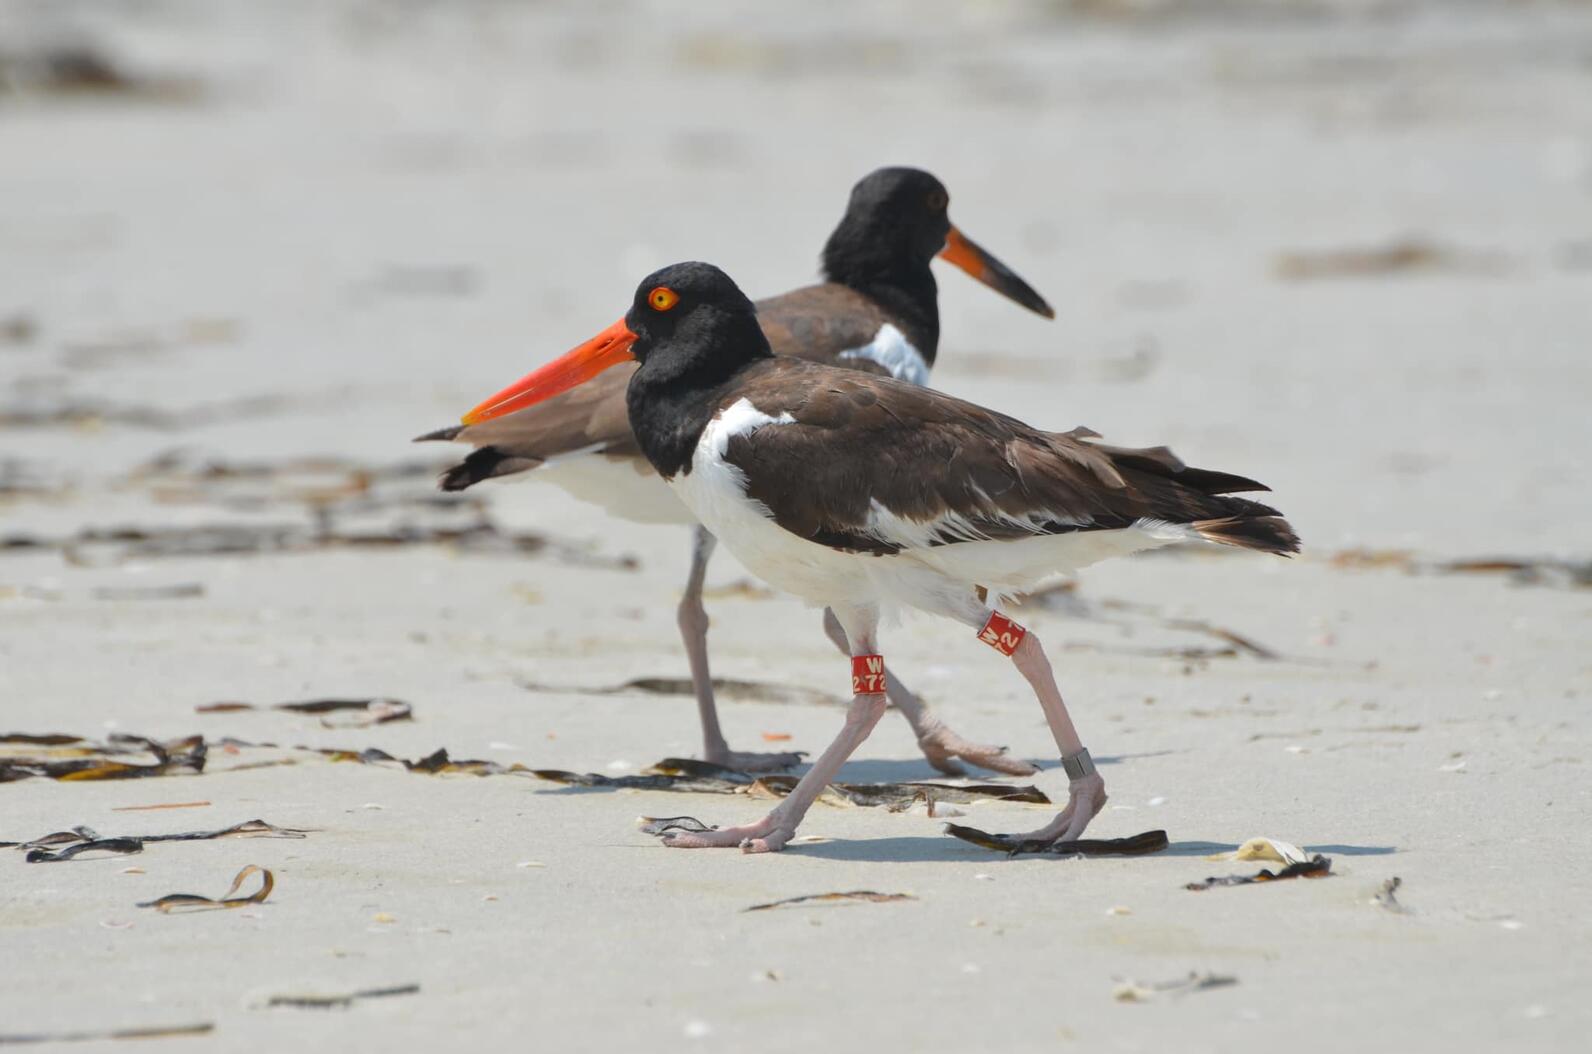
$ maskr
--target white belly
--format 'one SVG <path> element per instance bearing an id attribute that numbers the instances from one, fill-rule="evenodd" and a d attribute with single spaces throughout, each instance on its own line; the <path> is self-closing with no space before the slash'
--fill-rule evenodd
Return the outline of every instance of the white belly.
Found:
<path id="1" fill-rule="evenodd" d="M 747 496 L 744 473 L 723 459 L 730 437 L 761 427 L 789 422 L 789 417 L 771 418 L 743 399 L 712 420 L 697 443 L 690 472 L 677 475 L 668 482 L 683 505 L 732 552 L 747 569 L 775 587 L 820 606 L 853 601 L 866 602 L 871 592 L 866 574 L 856 566 L 860 558 L 809 542 L 777 525 L 763 504 Z"/>
<path id="2" fill-rule="evenodd" d="M 551 461 L 528 473 L 530 478 L 555 484 L 577 499 L 600 506 L 614 516 L 635 522 L 651 524 L 691 524 L 696 522 L 691 513 L 674 494 L 669 486 L 643 459 L 610 457 L 599 454 L 585 454 Z"/>
<path id="3" fill-rule="evenodd" d="M 980 585 L 996 594 L 1007 596 L 1032 592 L 1074 572 L 1102 560 L 1198 538 L 1194 531 L 1180 525 L 1141 521 L 1128 529 L 1096 530 L 995 541 L 970 541 L 915 550 L 894 559 L 911 559 L 947 577 Z"/>

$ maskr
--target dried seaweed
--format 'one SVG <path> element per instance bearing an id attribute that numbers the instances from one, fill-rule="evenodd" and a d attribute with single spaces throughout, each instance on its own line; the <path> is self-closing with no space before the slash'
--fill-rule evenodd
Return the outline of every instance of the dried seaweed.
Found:
<path id="1" fill-rule="evenodd" d="M 1435 566 L 1439 573 L 1459 574 L 1506 573 L 1515 584 L 1583 588 L 1592 587 L 1592 560 L 1576 560 L 1512 558 L 1489 558 L 1448 561 Z"/>
<path id="2" fill-rule="evenodd" d="M 991 833 L 958 824 L 946 824 L 946 833 L 981 847 L 1006 853 L 1013 856 L 1041 854 L 1065 857 L 1080 856 L 1129 856 L 1146 855 L 1162 851 L 1170 845 L 1165 830 L 1154 830 L 1123 838 L 1107 839 L 1084 839 L 1054 842 L 1020 839 L 1012 835 Z"/>
<path id="3" fill-rule="evenodd" d="M 1458 271 L 1470 273 L 1489 273 L 1498 269 L 1503 261 L 1491 255 L 1455 249 L 1417 238 L 1408 238 L 1377 246 L 1288 252 L 1277 255 L 1273 269 L 1279 278 L 1293 281 L 1372 276 L 1429 271 Z"/>
<path id="4" fill-rule="evenodd" d="M 165 504 L 203 505 L 245 512 L 289 504 L 310 510 L 360 514 L 398 510 L 484 515 L 489 507 L 479 496 L 436 493 L 432 482 L 445 463 L 413 460 L 379 464 L 359 462 L 336 456 L 309 456 L 276 461 L 225 461 L 183 449 L 166 452 L 131 472 L 127 485 L 147 489 L 156 500 Z"/>
<path id="5" fill-rule="evenodd" d="M 192 736 L 166 741 L 115 733 L 103 744 L 94 744 L 76 737 L 11 734 L 0 742 L 44 746 L 50 749 L 0 758 L 0 784 L 36 776 L 67 781 L 125 779 L 201 773 L 205 768 L 208 748 L 202 736 Z M 120 759 L 138 753 L 149 753 L 156 759 L 152 765 Z"/>
<path id="6" fill-rule="evenodd" d="M 478 776 L 532 774 L 532 770 L 519 763 L 506 764 L 482 759 L 452 759 L 446 748 L 440 748 L 430 754 L 413 761 L 396 757 L 378 748 L 368 748 L 362 751 L 328 748 L 298 747 L 329 758 L 335 762 L 354 762 L 370 765 L 379 765 L 389 763 L 400 765 L 407 771 L 430 775 L 443 774 L 465 774 Z"/>
<path id="7" fill-rule="evenodd" d="M 131 559 L 311 552 L 332 549 L 380 549 L 419 545 L 447 545 L 464 552 L 539 554 L 569 565 L 633 571 L 640 565 L 633 556 L 598 553 L 586 545 L 558 540 L 537 532 L 514 532 L 501 528 L 490 516 L 490 505 L 479 496 L 438 494 L 432 483 L 442 463 L 414 461 L 370 465 L 338 457 L 304 457 L 279 461 L 229 462 L 180 449 L 163 454 L 130 473 L 124 485 L 146 491 L 159 502 L 223 508 L 231 512 L 275 512 L 277 516 L 266 522 L 228 522 L 179 526 L 92 526 L 64 536 L 21 535 L 0 539 L 0 551 L 58 551 L 73 565 L 111 565 Z M 0 406 L 0 426 L 33 423 L 31 419 Z M 185 413 L 181 423 L 193 423 Z"/>
<path id="8" fill-rule="evenodd" d="M 201 597 L 205 594 L 204 586 L 199 583 L 177 583 L 168 585 L 136 586 L 102 586 L 93 588 L 90 594 L 94 599 L 116 601 L 134 601 L 176 599 L 187 599 Z"/>
<path id="9" fill-rule="evenodd" d="M 109 424 L 165 432 L 177 432 L 213 423 L 225 423 L 253 417 L 271 416 L 294 408 L 295 400 L 285 395 L 262 394 L 204 404 L 173 410 L 153 406 L 82 399 L 73 399 L 52 403 L 0 404 L 0 428 L 31 428 L 58 427 L 91 428 Z"/>
<path id="10" fill-rule="evenodd" d="M 58 96 L 113 96 L 153 102 L 192 102 L 201 96 L 201 84 L 190 77 L 135 71 L 94 44 L 83 42 L 60 42 L 0 53 L 0 96 L 9 93 Z"/>
<path id="11" fill-rule="evenodd" d="M 234 878 L 227 892 L 217 899 L 195 894 L 178 893 L 166 895 L 151 901 L 137 903 L 138 907 L 152 908 L 166 914 L 177 912 L 186 913 L 211 910 L 226 910 L 264 903 L 274 888 L 274 876 L 271 871 L 258 865 L 250 864 L 241 869 Z M 234 896 L 248 878 L 256 874 L 261 875 L 261 886 L 255 893 L 243 897 Z"/>
<path id="12" fill-rule="evenodd" d="M 1172 628 L 1207 634 L 1223 640 L 1244 653 L 1263 660 L 1275 660 L 1281 657 L 1278 652 L 1235 632 L 1202 620 L 1194 619 L 1167 619 L 1164 624 Z"/>
<path id="13" fill-rule="evenodd" d="M 42 734 L 8 733 L 0 736 L 0 744 L 6 744 L 15 743 L 33 745 L 57 746 L 84 742 L 83 737 L 67 734 Z"/>
<path id="14" fill-rule="evenodd" d="M 353 718 L 337 721 L 322 717 L 321 726 L 329 728 L 359 728 L 412 718 L 412 704 L 400 700 L 382 697 L 359 699 L 324 699 L 263 705 L 238 702 L 219 702 L 199 705 L 194 708 L 199 713 L 229 713 L 266 710 L 276 710 L 317 715 L 349 711 L 355 712 Z"/>
<path id="15" fill-rule="evenodd" d="M 306 994 L 273 995 L 264 1003 L 268 1007 L 288 1007 L 304 1009 L 341 1009 L 349 1007 L 355 1002 L 379 998 L 418 994 L 420 990 L 420 984 L 405 984 L 332 995 Z"/>
<path id="16" fill-rule="evenodd" d="M 743 909 L 743 912 L 754 912 L 804 904 L 826 903 L 837 904 L 861 902 L 884 903 L 917 900 L 913 895 L 901 893 L 881 893 L 869 890 L 834 892 L 796 896 L 772 902 L 757 904 Z"/>
<path id="17" fill-rule="evenodd" d="M 144 842 L 162 842 L 212 840 L 231 837 L 301 839 L 317 830 L 281 827 L 259 819 L 253 819 L 226 828 L 204 831 L 142 836 L 138 838 Z"/>
<path id="18" fill-rule="evenodd" d="M 1048 804 L 1051 800 L 1034 785 L 975 784 L 959 785 L 928 782 L 888 782 L 884 783 L 832 783 L 825 789 L 825 798 L 845 804 L 866 807 L 885 807 L 891 811 L 901 811 L 919 802 L 971 803 L 986 801 L 1005 801 Z M 797 785 L 798 777 L 773 775 L 757 778 L 748 790 L 753 796 L 783 798 Z"/>
<path id="19" fill-rule="evenodd" d="M 1393 568 L 1412 574 L 1504 574 L 1513 584 L 1568 588 L 1584 588 L 1592 586 L 1592 559 L 1566 559 L 1547 557 L 1515 557 L 1503 556 L 1431 561 L 1419 559 L 1411 550 L 1348 549 L 1334 553 L 1330 559 L 1332 567 L 1346 569 L 1370 569 Z"/>
<path id="20" fill-rule="evenodd" d="M 29 863 L 70 861 L 81 855 L 96 852 L 104 852 L 114 855 L 131 855 L 143 852 L 143 842 L 134 838 L 96 838 L 69 845 L 62 849 L 54 851 L 44 848 L 34 848 L 26 854 L 25 861 Z"/>
<path id="21" fill-rule="evenodd" d="M 95 840 L 100 836 L 87 826 L 80 826 L 70 830 L 54 832 L 26 842 L 0 841 L 0 848 L 15 848 L 23 850 L 29 850 L 41 847 L 69 844 L 74 842 Z"/>
<path id="22" fill-rule="evenodd" d="M 1236 658 L 1242 656 L 1268 661 L 1281 659 L 1285 656 L 1245 635 L 1201 619 L 1161 616 L 1150 606 L 1108 599 L 1093 601 L 1078 595 L 1073 582 L 1022 597 L 1022 604 L 1063 612 L 1071 617 L 1086 620 L 1096 625 L 1117 627 L 1129 636 L 1142 627 L 1203 635 L 1221 642 L 1221 647 L 1190 645 L 1144 646 L 1115 645 L 1091 641 L 1072 641 L 1061 645 L 1068 650 L 1124 654 L 1189 661 Z"/>
<path id="23" fill-rule="evenodd" d="M 112 566 L 132 560 L 301 553 L 338 549 L 395 548 L 428 545 L 448 545 L 465 552 L 550 554 L 563 564 L 612 570 L 636 571 L 640 564 L 633 556 L 606 556 L 572 545 L 551 543 L 545 535 L 533 532 L 511 533 L 499 529 L 492 521 L 483 519 L 458 526 L 423 525 L 403 522 L 370 530 L 344 530 L 323 523 L 313 526 L 298 523 L 220 524 L 171 527 L 85 527 L 72 535 L 57 537 L 22 535 L 0 537 L 0 553 L 57 551 L 73 566 Z"/>
<path id="24" fill-rule="evenodd" d="M 68 861 L 82 854 L 101 850 L 126 855 L 141 852 L 146 843 L 214 840 L 233 837 L 250 838 L 266 837 L 273 838 L 302 839 L 314 830 L 280 827 L 259 819 L 254 819 L 224 828 L 191 832 L 122 836 L 103 838 L 91 828 L 80 826 L 68 831 L 55 832 L 23 843 L 0 842 L 0 847 L 11 847 L 27 851 L 26 861 L 30 863 Z M 51 846 L 65 846 L 52 852 Z"/>
<path id="25" fill-rule="evenodd" d="M 538 778 L 571 786 L 594 788 L 651 790 L 730 794 L 743 793 L 753 784 L 755 777 L 739 771 L 707 762 L 676 758 L 667 758 L 643 770 L 642 774 L 613 777 L 592 773 L 581 774 L 558 770 L 529 770 Z"/>
<path id="26" fill-rule="evenodd" d="M 1215 659 L 1226 659 L 1239 657 L 1239 649 L 1232 647 L 1215 648 L 1195 646 L 1137 647 L 1108 645 L 1089 641 L 1070 641 L 1061 645 L 1064 651 L 1081 651 L 1171 659 L 1186 662 L 1203 662 Z"/>
<path id="27" fill-rule="evenodd" d="M 115 1029 L 85 1030 L 45 1033 L 0 1033 L 0 1045 L 19 1045 L 41 1043 L 116 1040 L 132 1039 L 136 1040 L 206 1035 L 214 1031 L 214 1024 L 209 1022 L 188 1025 L 154 1026 Z"/>
<path id="28" fill-rule="evenodd" d="M 1275 873 L 1265 868 L 1255 875 L 1233 875 L 1208 878 L 1202 881 L 1186 884 L 1184 888 L 1191 891 L 1201 891 L 1216 887 L 1256 884 L 1298 878 L 1320 878 L 1330 875 L 1331 859 L 1316 853 L 1308 861 L 1291 864 Z"/>
<path id="29" fill-rule="evenodd" d="M 638 821 L 638 828 L 642 833 L 657 836 L 661 836 L 671 831 L 681 831 L 689 833 L 702 833 L 718 829 L 693 817 L 687 816 L 665 817 L 643 817 Z"/>

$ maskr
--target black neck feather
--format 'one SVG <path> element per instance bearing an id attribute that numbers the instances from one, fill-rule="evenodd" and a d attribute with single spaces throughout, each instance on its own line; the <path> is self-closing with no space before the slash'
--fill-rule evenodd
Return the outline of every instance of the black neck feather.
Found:
<path id="1" fill-rule="evenodd" d="M 638 348 L 641 364 L 631 380 L 626 392 L 629 420 L 643 454 L 665 479 L 689 471 L 698 441 L 741 371 L 758 361 L 772 357 L 772 351 L 751 310 L 715 319 L 710 332 L 698 332 L 695 339 L 668 340 L 649 348 Z"/>
<path id="2" fill-rule="evenodd" d="M 835 232 L 823 252 L 823 270 L 827 280 L 848 286 L 873 300 L 895 318 L 907 339 L 932 366 L 936 354 L 940 330 L 937 302 L 937 283 L 929 265 L 929 258 L 918 260 L 900 249 L 858 238 L 844 228 Z"/>

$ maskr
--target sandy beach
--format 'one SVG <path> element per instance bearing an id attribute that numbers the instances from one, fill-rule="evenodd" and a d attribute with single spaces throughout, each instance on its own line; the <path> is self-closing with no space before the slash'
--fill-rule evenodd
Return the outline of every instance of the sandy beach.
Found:
<path id="1" fill-rule="evenodd" d="M 779 18 L 751 5 L 161 2 L 134 6 L 0 1 L 0 733 L 83 742 L 0 742 L 0 764 L 95 757 L 156 766 L 152 753 L 84 754 L 115 736 L 204 737 L 204 765 L 175 763 L 154 779 L 0 780 L 0 841 L 21 843 L 83 825 L 104 838 L 215 831 L 256 818 L 303 836 L 146 842 L 141 851 L 29 864 L 26 849 L 0 848 L 0 1040 L 171 1028 L 160 1049 L 405 1049 L 433 1045 L 789 1051 L 1114 1050 L 1580 1050 L 1591 1027 L 1591 550 L 1592 6 L 1582 3 L 822 3 Z M 957 223 L 1051 299 L 1055 323 L 1029 316 L 946 268 L 936 386 L 1056 430 L 1086 424 L 1121 445 L 1168 444 L 1188 461 L 1264 479 L 1306 544 L 1297 560 L 1184 548 L 1102 565 L 1019 609 L 1044 642 L 1112 796 L 1091 837 L 1166 830 L 1167 850 L 1133 858 L 1008 857 L 945 835 L 947 820 L 997 832 L 1039 827 L 1058 806 L 1002 801 L 894 809 L 821 802 L 782 855 L 668 851 L 636 827 L 641 816 L 748 822 L 769 807 L 756 795 L 560 785 L 529 769 L 624 778 L 701 749 L 674 618 L 689 535 L 618 522 L 534 480 L 438 496 L 431 481 L 453 450 L 408 442 L 622 314 L 638 277 L 677 258 L 714 260 L 757 296 L 804 284 L 856 178 L 892 162 L 925 166 L 946 182 Z M 729 740 L 741 748 L 821 750 L 839 726 L 846 670 L 808 608 L 769 592 L 722 552 L 710 571 L 713 658 Z M 1068 788 L 1042 715 L 1021 677 L 955 624 L 911 615 L 884 636 L 891 665 L 959 732 L 1037 762 L 1039 791 L 1064 802 Z M 1261 835 L 1331 858 L 1328 877 L 1190 891 L 1186 884 L 1279 864 L 1207 859 Z M 850 783 L 942 781 L 892 713 L 843 772 Z M 217 897 L 251 863 L 275 880 L 264 902 L 189 914 L 136 906 L 176 892 Z M 363 711 L 293 712 L 273 703 L 400 699 L 409 718 L 359 725 Z M 748 907 L 851 890 L 904 897 Z M 427 773 L 439 747 L 477 771 Z"/>

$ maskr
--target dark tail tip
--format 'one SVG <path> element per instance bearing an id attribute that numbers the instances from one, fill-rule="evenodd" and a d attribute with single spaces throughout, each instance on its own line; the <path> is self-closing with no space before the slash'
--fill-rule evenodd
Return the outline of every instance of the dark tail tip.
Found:
<path id="1" fill-rule="evenodd" d="M 457 438 L 464 430 L 464 425 L 443 428 L 415 437 L 411 442 L 442 441 L 451 441 Z"/>
<path id="2" fill-rule="evenodd" d="M 1191 525 L 1201 536 L 1210 541 L 1285 556 L 1300 552 L 1300 541 L 1289 523 L 1280 515 L 1240 516 L 1195 522 Z"/>
<path id="3" fill-rule="evenodd" d="M 461 491 L 475 484 L 491 478 L 529 470 L 542 463 L 537 459 L 506 454 L 495 448 L 489 446 L 479 448 L 471 452 L 464 461 L 446 470 L 439 478 L 439 487 L 444 491 Z"/>

